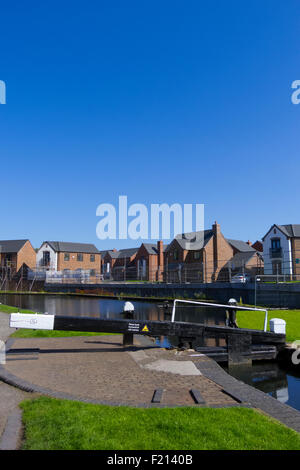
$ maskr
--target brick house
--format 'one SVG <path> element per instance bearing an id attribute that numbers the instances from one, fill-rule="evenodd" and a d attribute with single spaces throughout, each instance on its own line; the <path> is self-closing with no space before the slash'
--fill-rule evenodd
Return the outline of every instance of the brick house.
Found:
<path id="1" fill-rule="evenodd" d="M 254 248 L 257 252 L 263 253 L 263 243 L 261 241 L 257 240 L 256 242 L 251 245 L 253 249 Z"/>
<path id="2" fill-rule="evenodd" d="M 164 265 L 164 247 L 162 241 L 158 241 L 156 245 L 149 243 L 143 243 L 138 250 L 135 258 L 137 274 L 137 279 L 141 280 L 156 281 L 163 281 Z"/>
<path id="3" fill-rule="evenodd" d="M 84 271 L 88 271 L 92 277 L 101 271 L 100 270 L 101 256 L 99 250 L 92 244 L 67 242 L 51 241 L 44 241 L 36 254 L 36 268 L 38 269 L 63 272 Z"/>
<path id="4" fill-rule="evenodd" d="M 264 267 L 264 273 L 272 275 L 300 275 L 300 224 L 296 224 L 280 225 L 274 224 L 262 239 L 263 245 L 263 253 L 265 266 Z"/>
<path id="5" fill-rule="evenodd" d="M 199 250 L 189 250 L 188 247 L 189 243 L 193 240 L 194 233 L 183 234 L 179 237 L 175 237 L 165 250 L 165 259 L 164 263 L 165 267 L 164 280 L 167 282 L 177 282 L 190 281 L 207 282 L 205 274 L 207 266 L 207 261 L 206 248 L 213 236 L 213 230 L 206 230 L 202 232 L 203 240 L 203 247 Z"/>
<path id="6" fill-rule="evenodd" d="M 165 281 L 192 282 L 205 282 L 226 281 L 230 281 L 230 262 L 235 261 L 237 269 L 246 268 L 243 263 L 245 263 L 250 270 L 254 272 L 256 267 L 262 260 L 258 261 L 256 251 L 249 244 L 239 240 L 233 240 L 225 238 L 221 231 L 219 223 L 215 222 L 210 230 L 206 230 L 201 232 L 203 239 L 203 246 L 196 249 L 190 249 L 190 241 L 193 241 L 193 236 L 196 237 L 196 233 L 183 234 L 172 241 L 165 251 Z"/>
<path id="7" fill-rule="evenodd" d="M 35 268 L 36 262 L 36 253 L 31 243 L 28 239 L 23 240 L 0 240 L 0 262 L 1 268 L 10 268 L 12 273 L 18 272 L 23 265 L 27 266 L 31 269 Z"/>
<path id="8" fill-rule="evenodd" d="M 105 279 L 120 280 L 132 279 L 136 279 L 136 271 L 135 258 L 138 250 L 137 246 L 136 248 L 130 248 L 118 250 L 115 249 L 106 251 L 105 254 L 102 254 L 102 272 Z"/>

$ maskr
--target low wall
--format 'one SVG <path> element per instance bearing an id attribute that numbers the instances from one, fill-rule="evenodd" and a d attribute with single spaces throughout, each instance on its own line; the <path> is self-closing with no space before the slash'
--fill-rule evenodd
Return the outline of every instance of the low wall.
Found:
<path id="1" fill-rule="evenodd" d="M 257 284 L 255 289 L 255 283 L 239 284 L 222 283 L 204 284 L 171 284 L 163 283 L 159 284 L 141 283 L 102 283 L 100 284 L 72 284 L 68 285 L 60 284 L 45 284 L 44 289 L 48 292 L 67 292 L 118 296 L 121 295 L 131 297 L 137 296 L 144 297 L 173 298 L 180 297 L 192 299 L 209 299 L 225 303 L 232 297 L 245 304 L 249 304 L 254 305 L 256 296 L 256 304 L 267 307 L 300 309 L 300 284 Z"/>

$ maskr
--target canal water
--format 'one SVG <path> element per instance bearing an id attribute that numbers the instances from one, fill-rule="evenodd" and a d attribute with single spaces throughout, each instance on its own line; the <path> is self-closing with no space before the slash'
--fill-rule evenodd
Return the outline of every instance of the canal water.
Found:
<path id="1" fill-rule="evenodd" d="M 10 305 L 39 312 L 57 315 L 83 316 L 94 317 L 104 319 L 110 319 L 123 318 L 122 313 L 125 300 L 108 299 L 88 296 L 79 296 L 51 294 L 44 295 L 34 294 L 0 294 L 0 302 L 4 304 Z M 176 321 L 185 321 L 199 323 L 203 323 L 221 326 L 225 324 L 225 314 L 223 309 L 217 309 L 198 307 L 186 305 L 178 305 L 176 308 Z M 135 309 L 135 318 L 143 320 L 169 320 L 172 308 L 172 301 L 167 311 L 160 302 L 131 301 Z"/>
<path id="2" fill-rule="evenodd" d="M 228 370 L 227 366 L 224 368 L 229 374 L 242 381 L 272 396 L 281 402 L 290 406 L 300 411 L 300 373 L 294 369 L 286 369 L 276 362 L 271 361 L 269 362 L 258 361 L 253 363 L 252 366 L 244 367 L 239 366 Z"/>
<path id="3" fill-rule="evenodd" d="M 113 319 L 122 318 L 124 300 L 107 299 L 95 297 L 63 295 L 15 294 L 0 294 L 1 303 L 19 308 L 28 309 L 39 312 L 57 315 L 84 316 L 106 319 Z M 249 368 L 232 370 L 228 371 L 238 379 L 272 396 L 282 402 L 300 411 L 300 376 L 297 372 L 284 369 L 274 362 L 262 362 L 258 361 Z M 225 324 L 225 313 L 223 309 L 217 309 L 183 305 L 176 308 L 176 320 L 222 326 Z M 143 320 L 170 320 L 172 301 L 167 311 L 161 303 L 140 301 L 132 301 L 135 309 L 135 318 Z M 162 338 L 156 343 L 163 347 L 177 346 L 178 338 Z M 214 346 L 209 339 L 210 345 Z"/>

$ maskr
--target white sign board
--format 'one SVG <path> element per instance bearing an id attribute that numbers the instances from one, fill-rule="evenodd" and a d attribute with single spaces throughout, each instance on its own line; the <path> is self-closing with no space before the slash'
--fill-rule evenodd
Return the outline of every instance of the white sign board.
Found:
<path id="1" fill-rule="evenodd" d="M 32 314 L 28 314 L 14 313 L 10 315 L 10 328 L 23 328 L 34 329 L 53 330 L 54 326 L 54 315 Z"/>

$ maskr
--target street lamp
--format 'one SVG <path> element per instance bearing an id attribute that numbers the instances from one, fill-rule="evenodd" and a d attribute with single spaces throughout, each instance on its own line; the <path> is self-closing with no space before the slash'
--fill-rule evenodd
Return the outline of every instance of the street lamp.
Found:
<path id="1" fill-rule="evenodd" d="M 261 279 L 257 274 L 255 277 L 255 306 L 256 308 L 257 298 L 257 282 L 260 282 L 261 280 Z"/>

